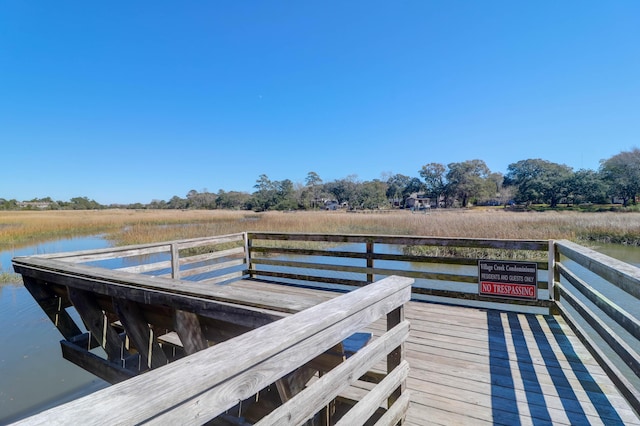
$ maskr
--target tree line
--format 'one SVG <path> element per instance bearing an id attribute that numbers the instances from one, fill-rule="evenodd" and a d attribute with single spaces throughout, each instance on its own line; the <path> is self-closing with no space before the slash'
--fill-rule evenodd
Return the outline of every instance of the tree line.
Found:
<path id="1" fill-rule="evenodd" d="M 254 193 L 220 190 L 216 193 L 192 190 L 183 198 L 174 195 L 169 201 L 155 200 L 148 204 L 136 204 L 104 206 L 86 197 L 75 197 L 68 202 L 54 201 L 48 198 L 20 202 L 0 198 L 0 209 L 33 209 L 46 207 L 52 209 L 94 209 L 112 207 L 163 209 L 243 209 L 256 211 L 312 209 L 324 209 L 328 206 L 355 209 L 378 209 L 405 206 L 408 198 L 415 195 L 430 199 L 433 207 L 466 207 L 472 205 L 519 205 L 546 204 L 553 208 L 561 204 L 599 204 L 618 203 L 624 206 L 635 205 L 640 191 L 640 149 L 634 148 L 601 161 L 598 171 L 583 169 L 574 171 L 571 167 L 541 159 L 527 159 L 510 164 L 505 174 L 492 172 L 483 160 L 476 159 L 450 164 L 430 163 L 423 165 L 416 176 L 394 174 L 369 181 L 361 181 L 354 175 L 326 182 L 314 171 L 308 173 L 303 184 L 288 180 L 272 180 L 264 173 L 256 180 Z"/>

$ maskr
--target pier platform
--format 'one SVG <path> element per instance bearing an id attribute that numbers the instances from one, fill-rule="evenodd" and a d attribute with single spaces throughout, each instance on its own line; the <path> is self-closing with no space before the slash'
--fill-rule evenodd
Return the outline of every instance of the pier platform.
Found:
<path id="1" fill-rule="evenodd" d="M 228 235 L 95 250 L 14 258 L 13 264 L 27 288 L 62 336 L 62 357 L 114 384 L 108 388 L 23 420 L 20 424 L 100 424 L 329 425 L 548 425 L 640 425 L 640 322 L 636 309 L 640 300 L 640 269 L 567 241 L 482 240 L 429 237 L 248 232 Z M 535 288 L 533 299 L 483 294 L 481 265 L 488 259 L 516 271 L 525 263 Z M 363 335 L 371 338 L 352 351 L 350 338 Z"/>
<path id="2" fill-rule="evenodd" d="M 407 383 L 411 399 L 405 424 L 418 426 L 431 425 L 511 425 L 524 424 L 591 425 L 640 425 L 640 419 L 566 323 L 558 316 L 525 314 L 411 301 L 405 307 L 405 317 L 411 322 L 411 331 L 405 346 L 405 355 L 411 367 Z M 336 293 L 319 291 L 258 282 L 240 281 L 233 285 L 248 290 L 259 289 L 282 294 L 312 295 L 319 299 L 336 297 Z M 384 332 L 384 324 L 370 330 L 375 335 Z M 357 396 L 357 389 L 351 389 L 353 398 Z"/>

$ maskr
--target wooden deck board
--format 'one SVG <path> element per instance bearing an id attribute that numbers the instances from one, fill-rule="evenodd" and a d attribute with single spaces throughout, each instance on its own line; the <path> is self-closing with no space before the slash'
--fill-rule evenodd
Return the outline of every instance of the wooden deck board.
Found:
<path id="1" fill-rule="evenodd" d="M 411 321 L 412 332 L 405 346 L 405 355 L 411 366 L 407 387 L 411 393 L 411 403 L 406 419 L 407 425 L 492 424 L 565 424 L 640 425 L 640 419 L 585 348 L 560 317 L 510 313 L 490 310 L 449 306 L 419 302 L 409 302 L 404 316 Z M 339 294 L 251 281 L 243 281 L 233 285 L 247 290 L 258 289 L 299 296 L 312 293 L 326 299 L 334 297 Z M 384 321 L 380 321 L 369 329 L 376 337 L 384 330 Z"/>

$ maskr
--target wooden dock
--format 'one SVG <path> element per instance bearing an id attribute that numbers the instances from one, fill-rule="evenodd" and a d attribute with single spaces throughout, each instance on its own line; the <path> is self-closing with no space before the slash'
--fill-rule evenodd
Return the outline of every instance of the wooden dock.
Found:
<path id="1" fill-rule="evenodd" d="M 405 347 L 405 355 L 411 367 L 407 384 L 411 400 L 405 424 L 418 426 L 433 425 L 507 425 L 530 424 L 585 425 L 640 425 L 640 419 L 601 368 L 560 316 L 524 314 L 420 302 L 410 302 L 406 305 L 405 316 L 411 323 L 411 332 Z M 273 284 L 244 281 L 232 285 L 249 290 L 260 289 L 282 294 L 308 295 L 312 293 L 318 297 L 333 298 L 335 293 L 289 287 Z M 385 326 L 381 325 L 371 331 L 376 335 L 383 331 Z M 352 397 L 357 397 L 357 389 L 351 389 Z"/>
<path id="2" fill-rule="evenodd" d="M 482 240 L 403 236 L 259 233 L 228 235 L 134 246 L 16 258 L 12 263 L 32 295 L 62 335 L 63 357 L 115 385 L 97 393 L 23 420 L 23 424 L 115 423 L 127 424 L 175 422 L 192 424 L 249 425 L 407 424 L 411 425 L 492 424 L 640 425 L 640 320 L 627 309 L 640 301 L 640 269 L 567 241 Z M 533 280 L 535 298 L 497 297 L 482 293 L 482 266 L 490 264 L 513 271 L 535 269 L 535 275 L 516 275 Z M 622 307 L 593 285 L 594 275 L 626 297 Z M 352 350 L 350 341 L 355 335 L 371 337 Z M 411 247 L 432 248 L 424 251 L 403 250 Z"/>

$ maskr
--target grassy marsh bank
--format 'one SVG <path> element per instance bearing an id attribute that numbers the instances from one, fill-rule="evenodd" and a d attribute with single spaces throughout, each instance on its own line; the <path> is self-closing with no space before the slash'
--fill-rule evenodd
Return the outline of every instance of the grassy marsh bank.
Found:
<path id="1" fill-rule="evenodd" d="M 292 213 L 272 212 L 257 214 L 242 212 L 212 212 L 210 220 L 187 222 L 189 226 L 175 224 L 161 227 L 148 225 L 142 222 L 108 234 L 115 244 L 122 245 L 248 231 L 312 232 L 318 233 L 411 235 L 478 238 L 519 239 L 567 239 L 581 243 L 600 242 L 640 245 L 640 213 L 588 213 L 566 212 L 518 213 L 498 210 L 445 210 L 422 214 L 402 211 L 380 214 L 352 214 L 344 212 L 296 212 Z"/>
<path id="2" fill-rule="evenodd" d="M 355 214 L 338 211 L 296 212 L 288 213 L 278 212 L 254 213 L 245 211 L 191 210 L 186 211 L 170 210 L 29 211 L 0 212 L 0 250 L 22 247 L 40 242 L 78 236 L 102 234 L 115 245 L 126 245 L 225 234 L 246 231 L 304 232 L 315 233 L 364 234 L 414 235 L 452 237 L 512 239 L 567 239 L 584 244 L 613 243 L 640 245 L 640 212 L 623 213 L 611 212 L 590 213 L 562 211 L 530 212 L 512 212 L 501 209 L 452 210 L 435 210 L 428 214 L 414 213 L 404 210 L 378 214 Z M 14 274 L 0 270 L 0 282 L 14 282 Z"/>
<path id="3" fill-rule="evenodd" d="M 408 235 L 481 238 L 525 239 L 567 239 L 578 242 L 601 242 L 640 245 L 640 212 L 622 213 L 609 212 L 591 213 L 552 211 L 542 212 L 511 212 L 499 209 L 435 210 L 428 214 L 413 213 L 403 210 L 380 214 L 354 214 L 343 212 L 278 212 L 254 213 L 245 211 L 191 210 L 139 210 L 0 212 L 0 250 L 32 244 L 37 242 L 76 236 L 103 234 L 116 245 L 124 245 L 232 233 L 251 230 L 262 231 Z"/>

